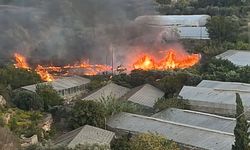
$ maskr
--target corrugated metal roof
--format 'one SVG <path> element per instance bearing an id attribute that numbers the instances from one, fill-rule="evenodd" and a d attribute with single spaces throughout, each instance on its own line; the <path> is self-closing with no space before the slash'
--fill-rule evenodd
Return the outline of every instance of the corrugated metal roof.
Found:
<path id="1" fill-rule="evenodd" d="M 162 26 L 205 26 L 206 22 L 207 24 L 207 19 L 211 18 L 210 17 L 209 15 L 150 15 L 148 16 L 140 16 L 135 19 L 135 22 L 144 24 Z"/>
<path id="2" fill-rule="evenodd" d="M 83 126 L 85 127 L 81 127 L 57 138 L 56 142 L 53 142 L 57 145 L 61 145 L 66 146 L 70 148 L 74 148 L 76 146 L 80 144 L 97 144 L 106 145 L 110 145 L 110 143 L 114 137 L 115 135 L 115 133 L 106 130 L 91 126 L 87 125 Z"/>
<path id="3" fill-rule="evenodd" d="M 233 133 L 236 125 L 236 121 L 235 118 L 231 118 L 219 116 L 217 115 L 199 112 L 195 111 L 185 110 L 173 108 L 170 108 L 153 115 L 152 117 L 159 118 L 165 120 L 181 123 L 210 129 L 215 130 L 231 133 Z"/>
<path id="4" fill-rule="evenodd" d="M 179 94 L 180 97 L 187 100 L 205 102 L 207 103 L 222 104 L 236 105 L 236 93 L 239 93 L 241 97 L 244 106 L 250 107 L 250 100 L 249 102 L 250 96 L 250 92 L 235 91 L 229 90 L 217 89 L 198 87 L 184 86 Z"/>
<path id="5" fill-rule="evenodd" d="M 130 91 L 130 89 L 113 83 L 111 83 L 103 87 L 96 91 L 97 92 L 92 93 L 84 98 L 82 99 L 85 100 L 98 100 L 103 97 L 105 98 L 109 96 L 113 96 L 113 97 L 118 99 L 119 98 L 126 94 L 126 93 Z"/>
<path id="6" fill-rule="evenodd" d="M 138 104 L 150 107 L 153 107 L 155 103 L 158 99 L 163 97 L 164 96 L 164 92 L 163 92 L 157 88 L 149 84 L 146 84 L 143 86 L 137 91 L 130 96 L 127 100 Z"/>
<path id="7" fill-rule="evenodd" d="M 168 138 L 180 143 L 206 149 L 221 150 L 229 150 L 234 142 L 234 138 L 233 134 L 202 128 L 183 124 L 164 120 L 156 118 L 126 113 L 121 113 L 108 120 L 108 124 L 111 128 L 123 130 L 135 132 L 156 132 Z"/>
<path id="8" fill-rule="evenodd" d="M 41 84 L 51 84 L 56 91 L 67 89 L 74 87 L 75 87 L 79 86 L 84 85 L 90 82 L 90 80 L 89 79 L 78 76 L 73 76 L 69 77 L 63 77 L 50 82 L 45 82 Z M 34 92 L 36 91 L 36 85 L 38 84 L 33 84 L 35 85 L 31 85 L 22 87 L 22 89 L 24 89 Z"/>
<path id="9" fill-rule="evenodd" d="M 216 58 L 220 58 L 222 59 L 231 61 L 232 63 L 238 66 L 248 66 L 246 65 L 250 66 L 250 51 L 246 51 L 234 50 L 229 50 L 221 54 L 216 56 Z"/>
<path id="10" fill-rule="evenodd" d="M 250 84 L 237 82 L 225 82 L 217 81 L 207 80 L 203 80 L 202 82 L 197 85 L 197 87 L 201 87 L 210 88 L 217 89 L 230 90 L 235 91 L 250 92 Z"/>
<path id="11" fill-rule="evenodd" d="M 110 145 L 110 143 L 115 135 L 115 133 L 106 130 L 91 126 L 87 125 L 85 125 L 79 133 L 80 134 L 77 134 L 75 138 L 70 142 L 68 146 L 69 148 L 73 148 L 78 145 L 81 144 L 86 144 L 84 143 L 93 144 L 99 144 Z"/>

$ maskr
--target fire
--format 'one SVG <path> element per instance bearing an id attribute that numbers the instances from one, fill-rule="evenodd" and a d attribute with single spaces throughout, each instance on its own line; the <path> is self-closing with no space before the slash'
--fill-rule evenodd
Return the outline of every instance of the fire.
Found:
<path id="1" fill-rule="evenodd" d="M 48 66 L 36 65 L 38 66 L 34 69 L 41 78 L 42 80 L 47 81 L 52 81 L 56 78 L 53 75 L 57 74 L 70 75 L 70 70 L 77 69 L 83 69 L 84 71 L 83 75 L 96 75 L 102 72 L 110 71 L 113 68 L 107 65 L 96 64 L 94 65 L 90 64 L 89 61 L 82 61 L 72 65 L 68 65 L 60 67 L 58 66 Z M 15 53 L 14 55 L 16 63 L 13 65 L 17 68 L 21 68 L 29 70 L 31 69 L 28 64 L 25 57 L 20 54 Z"/>
<path id="2" fill-rule="evenodd" d="M 157 61 L 151 56 L 146 54 L 143 54 L 133 65 L 134 69 L 153 70 L 160 70 L 177 69 L 175 68 L 184 69 L 190 67 L 196 64 L 200 61 L 200 57 L 201 58 L 199 54 L 190 54 L 192 55 L 183 52 L 179 52 L 174 50 L 171 50 L 167 51 L 166 55 L 163 60 Z"/>
<path id="3" fill-rule="evenodd" d="M 54 77 L 49 73 L 48 72 L 43 66 L 39 65 L 38 65 L 35 70 L 36 71 L 39 76 L 40 74 L 41 79 L 45 81 L 53 81 L 54 79 Z"/>
<path id="4" fill-rule="evenodd" d="M 25 57 L 20 54 L 16 53 L 14 55 L 16 62 L 17 63 L 13 65 L 17 68 L 30 69 L 30 68 Z"/>

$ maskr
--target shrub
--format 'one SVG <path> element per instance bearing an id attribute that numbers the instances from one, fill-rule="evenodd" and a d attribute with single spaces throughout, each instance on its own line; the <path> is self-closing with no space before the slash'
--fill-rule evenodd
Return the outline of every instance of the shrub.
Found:
<path id="1" fill-rule="evenodd" d="M 77 100 L 71 111 L 70 119 L 70 123 L 71 125 L 74 129 L 82 126 L 87 124 L 90 125 L 94 126 L 101 127 L 101 128 L 105 126 L 105 109 L 101 103 L 91 100 Z"/>
<path id="2" fill-rule="evenodd" d="M 179 150 L 179 148 L 177 144 L 175 142 L 168 140 L 164 137 L 158 134 L 146 133 L 141 133 L 143 134 L 139 134 L 132 138 L 130 142 L 130 146 L 131 150 Z"/>
<path id="3" fill-rule="evenodd" d="M 185 109 L 189 109 L 189 105 L 188 101 L 182 99 L 172 98 L 168 99 L 162 98 L 160 99 L 155 103 L 154 108 L 157 110 L 163 110 L 169 108 L 176 108 Z"/>

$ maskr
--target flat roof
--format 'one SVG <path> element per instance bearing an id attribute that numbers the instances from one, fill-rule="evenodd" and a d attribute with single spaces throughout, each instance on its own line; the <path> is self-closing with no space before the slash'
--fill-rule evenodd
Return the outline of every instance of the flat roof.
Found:
<path id="1" fill-rule="evenodd" d="M 228 60 L 232 62 L 234 64 L 241 67 L 244 66 L 250 66 L 250 51 L 236 50 L 229 50 L 221 54 L 216 56 L 216 58 L 221 59 Z"/>
<path id="2" fill-rule="evenodd" d="M 84 98 L 82 99 L 85 100 L 98 100 L 103 97 L 105 98 L 109 96 L 111 96 L 118 99 L 119 98 L 123 96 L 130 91 L 130 89 L 113 83 L 109 83 L 109 84 L 88 95 Z"/>
<path id="3" fill-rule="evenodd" d="M 84 85 L 90 82 L 90 79 L 85 78 L 78 76 L 71 76 L 69 77 L 63 77 L 50 82 L 38 83 L 41 84 L 51 84 L 53 88 L 57 91 L 63 90 L 79 86 Z M 24 89 L 34 92 L 36 91 L 36 85 L 38 84 L 33 84 L 35 85 L 31 85 L 22 87 L 20 88 Z"/>
<path id="4" fill-rule="evenodd" d="M 172 108 L 170 108 L 153 115 L 152 117 L 153 117 L 169 121 L 177 122 L 180 123 L 194 126 L 201 127 L 209 129 L 221 131 L 230 133 L 234 133 L 234 129 L 236 125 L 236 119 L 234 118 L 230 118 L 216 115 L 207 113 L 204 113 L 196 111 L 187 110 Z"/>
<path id="5" fill-rule="evenodd" d="M 230 133 L 223 132 L 204 128 L 188 125 L 156 118 L 133 114 L 127 113 L 120 113 L 110 119 L 107 123 L 109 127 L 122 130 L 141 133 L 148 132 L 155 132 L 164 136 L 167 138 L 179 143 L 180 143 L 206 149 L 225 150 L 231 149 L 231 147 L 234 141 L 234 135 Z"/>
<path id="6" fill-rule="evenodd" d="M 207 19 L 211 18 L 210 17 L 209 15 L 148 15 L 144 16 L 140 16 L 135 19 L 135 22 L 141 23 L 149 25 L 166 26 L 205 26 L 206 22 L 207 24 Z"/>
<path id="7" fill-rule="evenodd" d="M 238 91 L 246 92 L 250 92 L 250 84 L 237 82 L 226 82 L 218 81 L 208 80 L 204 80 L 200 82 L 197 86 L 198 87 L 210 88 L 217 89 L 229 90 L 237 92 Z"/>
<path id="8" fill-rule="evenodd" d="M 159 89 L 149 84 L 145 84 L 136 91 L 131 94 L 132 95 L 128 97 L 127 100 L 132 102 L 135 103 L 145 106 L 149 107 L 153 107 L 155 103 L 156 103 L 158 99 L 163 97 L 165 93 Z M 130 93 L 131 92 L 127 93 L 130 94 Z"/>
<path id="9" fill-rule="evenodd" d="M 184 86 L 178 95 L 184 99 L 193 101 L 197 101 L 210 103 L 219 104 L 223 104 L 236 105 L 236 93 L 239 93 L 241 97 L 244 106 L 250 107 L 250 100 L 249 102 L 250 96 L 250 92 L 237 91 L 220 89 L 216 89 L 200 87 Z"/>

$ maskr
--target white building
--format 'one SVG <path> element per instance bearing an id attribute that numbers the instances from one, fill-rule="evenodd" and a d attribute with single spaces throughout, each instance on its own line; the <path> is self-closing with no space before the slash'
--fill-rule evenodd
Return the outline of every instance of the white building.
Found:
<path id="1" fill-rule="evenodd" d="M 217 59 L 221 59 L 228 60 L 237 66 L 243 67 L 244 66 L 250 66 L 250 51 L 234 50 L 229 50 L 221 54 L 216 56 Z"/>
<path id="2" fill-rule="evenodd" d="M 203 27 L 206 25 L 207 21 L 207 20 L 211 18 L 209 15 L 149 15 L 147 16 L 140 16 L 135 19 L 135 22 L 138 23 L 145 24 L 153 26 L 173 26 L 190 27 Z"/>
<path id="3" fill-rule="evenodd" d="M 86 85 L 91 82 L 90 81 L 89 79 L 78 76 L 73 76 L 69 77 L 63 77 L 59 79 L 54 80 L 54 81 L 42 83 L 40 84 L 48 84 L 52 85 L 53 88 L 57 91 L 59 95 L 66 99 L 70 99 L 81 94 L 85 93 L 86 91 Z M 33 84 L 35 85 L 31 85 L 22 87 L 22 89 L 28 90 L 29 91 L 36 92 L 36 88 L 37 84 Z"/>
<path id="4" fill-rule="evenodd" d="M 121 113 L 111 118 L 106 125 L 114 130 L 120 133 L 127 133 L 129 132 L 133 134 L 150 132 L 153 133 L 157 133 L 164 136 L 168 139 L 172 140 L 184 146 L 192 146 L 193 148 L 202 149 L 225 150 L 230 150 L 234 141 L 234 135 L 231 133 L 224 132 L 205 128 L 189 125 L 172 121 L 169 121 L 157 118 L 127 113 Z"/>
<path id="5" fill-rule="evenodd" d="M 250 84 L 241 83 L 233 82 L 229 82 L 209 81 L 205 80 L 200 83 L 197 87 L 188 86 L 184 86 L 180 92 L 179 95 L 181 98 L 188 101 L 192 109 L 194 110 L 217 114 L 234 116 L 236 111 L 236 93 L 239 93 L 241 97 L 247 117 L 250 117 Z"/>

